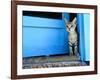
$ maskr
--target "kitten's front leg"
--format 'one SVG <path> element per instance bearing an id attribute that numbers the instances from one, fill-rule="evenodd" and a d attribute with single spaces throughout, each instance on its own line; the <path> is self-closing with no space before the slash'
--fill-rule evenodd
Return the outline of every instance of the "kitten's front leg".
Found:
<path id="1" fill-rule="evenodd" d="M 77 46 L 78 45 L 74 46 L 74 52 L 77 57 L 78 55 Z"/>
<path id="2" fill-rule="evenodd" d="M 72 45 L 69 41 L 69 46 L 70 52 L 70 56 L 74 54 L 73 53 Z"/>
<path id="3" fill-rule="evenodd" d="M 72 46 L 68 47 L 70 48 L 70 56 L 74 54 L 73 53 Z"/>

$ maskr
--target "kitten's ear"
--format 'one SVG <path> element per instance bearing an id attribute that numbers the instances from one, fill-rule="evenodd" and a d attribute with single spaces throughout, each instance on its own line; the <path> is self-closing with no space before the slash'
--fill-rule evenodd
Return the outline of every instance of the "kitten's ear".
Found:
<path id="1" fill-rule="evenodd" d="M 73 23 L 77 24 L 76 23 L 76 17 L 75 17 L 72 22 Z"/>

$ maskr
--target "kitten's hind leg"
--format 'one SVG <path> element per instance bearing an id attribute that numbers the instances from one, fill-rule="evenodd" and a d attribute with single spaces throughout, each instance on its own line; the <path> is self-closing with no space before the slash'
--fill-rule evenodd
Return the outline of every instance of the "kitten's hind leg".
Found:
<path id="1" fill-rule="evenodd" d="M 76 41 L 74 45 L 74 54 L 77 56 L 79 56 L 78 50 L 77 41 Z"/>
<path id="2" fill-rule="evenodd" d="M 76 57 L 77 55 L 78 60 L 80 60 L 80 56 L 78 50 L 78 46 L 74 46 L 74 52 Z"/>

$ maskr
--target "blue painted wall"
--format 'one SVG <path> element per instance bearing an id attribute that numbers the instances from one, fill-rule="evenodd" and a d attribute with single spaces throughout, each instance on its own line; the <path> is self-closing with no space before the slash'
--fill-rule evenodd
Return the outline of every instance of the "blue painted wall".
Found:
<path id="1" fill-rule="evenodd" d="M 81 13 L 77 15 L 77 19 L 78 23 L 77 22 L 78 26 L 77 24 L 79 35 L 79 51 L 81 58 L 82 61 L 89 61 L 89 60 L 90 56 L 89 58 L 90 54 L 90 39 L 89 41 L 90 37 L 89 39 L 90 33 L 89 29 L 90 31 L 90 15 L 88 14 L 83 14 Z"/>
<path id="2" fill-rule="evenodd" d="M 23 16 L 23 57 L 36 56 L 42 55 L 57 54 L 64 53 L 68 53 L 69 49 L 68 48 L 68 43 L 66 43 L 66 40 L 68 40 L 67 37 L 65 28 L 63 20 L 51 19 L 45 18 L 35 17 Z"/>
<path id="3" fill-rule="evenodd" d="M 85 61 L 89 61 L 90 57 L 89 58 L 90 54 L 90 16 L 91 15 L 87 14 L 82 15 L 84 16 L 83 20 L 84 18 L 84 37 L 85 41 L 84 39 L 85 43 L 85 55 L 84 58 L 85 56 Z"/>
<path id="4" fill-rule="evenodd" d="M 84 22 L 83 17 L 84 19 L 83 14 L 78 14 L 77 17 L 77 24 L 78 30 L 79 40 L 79 44 L 78 42 L 79 46 L 79 51 L 81 58 L 82 61 L 84 61 L 85 49 L 84 34 Z"/>

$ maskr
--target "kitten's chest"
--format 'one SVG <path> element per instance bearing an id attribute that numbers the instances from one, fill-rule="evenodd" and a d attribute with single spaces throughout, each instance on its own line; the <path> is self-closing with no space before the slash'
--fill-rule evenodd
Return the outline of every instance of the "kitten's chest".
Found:
<path id="1" fill-rule="evenodd" d="M 75 32 L 71 33 L 69 35 L 69 41 L 73 43 L 76 41 L 77 41 L 77 33 Z"/>

